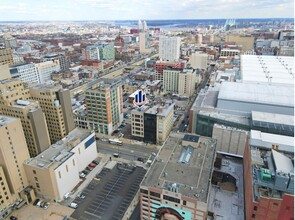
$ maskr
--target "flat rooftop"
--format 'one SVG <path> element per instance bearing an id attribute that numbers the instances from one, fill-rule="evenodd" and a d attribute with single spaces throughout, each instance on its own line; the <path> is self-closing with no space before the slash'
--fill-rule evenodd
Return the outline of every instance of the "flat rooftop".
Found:
<path id="1" fill-rule="evenodd" d="M 91 133 L 89 130 L 78 128 L 76 128 L 72 131 L 65 137 L 61 140 L 50 146 L 48 149 L 44 151 L 34 158 L 28 159 L 28 160 L 24 162 L 28 165 L 35 167 L 44 168 L 48 168 L 52 166 L 56 167 L 63 163 L 65 161 L 75 153 L 71 152 L 72 148 L 76 146 L 83 140 L 88 137 Z"/>
<path id="2" fill-rule="evenodd" d="M 169 112 L 173 109 L 174 109 L 174 105 L 176 104 L 172 103 L 170 104 L 165 104 L 164 106 L 160 104 L 154 105 L 156 106 L 151 107 L 147 110 L 146 111 L 145 113 L 151 114 L 155 114 L 160 116 L 164 116 L 168 115 Z"/>
<path id="3" fill-rule="evenodd" d="M 206 203 L 208 199 L 208 182 L 211 177 L 211 173 L 215 157 L 216 142 L 213 139 L 200 136 L 199 145 L 196 149 L 191 146 L 182 146 L 181 142 L 184 136 L 183 134 L 176 136 L 170 136 L 161 150 L 158 156 L 155 160 L 141 186 L 153 187 L 168 190 L 172 183 L 176 183 L 178 190 L 178 192 L 185 196 L 193 198 Z M 183 150 L 188 148 L 188 147 L 193 149 L 189 151 L 190 157 L 186 156 L 186 163 L 179 162 L 184 152 Z"/>
<path id="4" fill-rule="evenodd" d="M 285 85 L 264 84 L 258 83 L 251 83 L 223 82 L 219 91 L 218 100 L 226 100 L 240 102 L 246 102 L 262 104 L 266 104 L 280 106 L 294 107 L 294 86 L 285 84 Z"/>
<path id="5" fill-rule="evenodd" d="M 282 56 L 267 56 L 245 55 L 241 55 L 241 74 L 243 82 L 259 82 L 263 83 L 282 84 L 288 84 L 294 85 L 294 57 Z"/>
<path id="6" fill-rule="evenodd" d="M 252 111 L 252 119 L 253 121 L 268 122 L 266 123 L 282 124 L 287 125 L 294 126 L 294 116 L 292 115 L 287 115 L 271 113 L 264 112 Z"/>
<path id="7" fill-rule="evenodd" d="M 42 84 L 37 84 L 29 88 L 29 89 L 36 90 L 59 90 L 63 87 L 61 85 L 57 84 L 44 83 Z"/>

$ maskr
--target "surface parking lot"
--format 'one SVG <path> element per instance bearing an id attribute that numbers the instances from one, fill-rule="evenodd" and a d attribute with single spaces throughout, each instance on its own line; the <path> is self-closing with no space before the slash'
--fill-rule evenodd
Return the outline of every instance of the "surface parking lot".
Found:
<path id="1" fill-rule="evenodd" d="M 139 189 L 139 185 L 144 176 L 146 172 L 143 168 L 139 167 L 130 166 L 126 164 L 122 164 L 118 163 L 113 169 L 104 168 L 90 183 L 84 190 L 82 194 L 87 197 L 84 199 L 76 198 L 73 202 L 77 203 L 78 207 L 72 215 L 71 217 L 81 220 L 89 220 L 106 219 L 111 220 L 122 219 L 123 216 L 138 190 Z"/>

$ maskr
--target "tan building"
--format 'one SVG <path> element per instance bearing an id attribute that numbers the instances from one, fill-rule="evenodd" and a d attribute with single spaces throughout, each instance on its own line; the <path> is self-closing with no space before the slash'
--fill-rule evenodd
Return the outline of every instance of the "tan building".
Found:
<path id="1" fill-rule="evenodd" d="M 174 103 L 170 104 L 159 104 L 152 107 L 144 106 L 140 109 L 134 110 L 131 113 L 131 131 L 132 135 L 135 139 L 142 140 L 145 142 L 152 143 L 157 144 L 155 143 L 162 144 L 166 140 L 173 126 L 174 107 Z"/>
<path id="2" fill-rule="evenodd" d="M 11 65 L 14 64 L 13 60 L 13 56 L 12 49 L 8 48 L 6 49 L 0 49 L 0 65 L 7 64 Z"/>
<path id="3" fill-rule="evenodd" d="M 206 69 L 208 65 L 208 54 L 204 53 L 195 53 L 191 54 L 188 64 L 190 64 L 192 68 L 197 69 Z"/>
<path id="4" fill-rule="evenodd" d="M 29 92 L 26 88 L 25 90 L 22 82 L 18 80 L 14 79 L 9 79 L 0 81 L 0 113 L 9 116 L 19 118 L 21 121 L 27 144 L 31 157 L 33 157 L 37 155 L 49 147 L 50 141 L 46 123 L 45 116 L 41 109 L 39 105 L 36 101 L 29 100 L 30 96 Z"/>
<path id="5" fill-rule="evenodd" d="M 38 84 L 40 85 L 33 86 L 29 89 L 32 99 L 38 101 L 42 109 L 45 114 L 47 125 L 51 143 L 55 143 L 57 141 L 61 139 L 67 134 L 75 128 L 72 109 L 70 91 L 68 90 L 63 90 L 61 85 Z"/>
<path id="6" fill-rule="evenodd" d="M 36 157 L 25 161 L 24 165 L 27 176 L 29 182 L 38 193 L 36 194 L 45 198 L 59 201 L 63 199 L 65 195 L 73 190 L 80 181 L 79 174 L 89 163 L 97 157 L 97 150 L 94 133 L 84 129 L 76 128 L 68 134 L 65 138 L 52 145 L 45 151 L 40 154 Z"/>
<path id="7" fill-rule="evenodd" d="M 148 32 L 140 32 L 139 35 L 139 42 L 140 54 L 148 54 L 152 51 L 151 50 L 149 43 L 149 36 Z"/>
<path id="8" fill-rule="evenodd" d="M 28 184 L 27 179 L 23 165 L 24 161 L 30 158 L 26 142 L 21 123 L 19 119 L 5 116 L 1 115 L 0 118 L 0 166 L 2 166 L 9 188 L 11 193 L 17 194 L 23 190 Z"/>
<path id="9" fill-rule="evenodd" d="M 96 132 L 110 135 L 115 130 L 120 126 L 123 120 L 123 101 L 122 86 L 120 81 L 117 81 L 105 79 L 102 81 L 96 85 L 98 86 L 86 91 L 86 97 L 85 101 L 87 110 L 87 115 L 89 123 L 90 128 Z"/>
<path id="10" fill-rule="evenodd" d="M 207 206 L 209 198 L 210 183 L 215 155 L 216 143 L 214 139 L 192 135 L 174 134 L 172 134 L 166 142 L 157 156 L 141 184 L 140 189 L 140 219 L 146 220 L 155 219 L 159 219 L 156 213 L 166 208 L 173 209 L 183 217 L 178 219 L 207 220 Z M 182 139 L 186 139 L 187 144 L 182 143 Z"/>
<path id="11" fill-rule="evenodd" d="M 226 42 L 235 42 L 237 46 L 242 46 L 242 52 L 243 52 L 255 49 L 254 48 L 254 38 L 253 36 L 237 35 L 227 35 L 226 38 Z"/>
<path id="12" fill-rule="evenodd" d="M 222 49 L 220 53 L 220 58 L 225 57 L 232 57 L 236 56 L 240 54 L 240 50 L 236 49 Z"/>
<path id="13" fill-rule="evenodd" d="M 2 65 L 0 63 L 0 80 L 8 79 L 11 78 L 11 77 L 8 64 Z"/>
<path id="14" fill-rule="evenodd" d="M 6 206 L 5 207 L 7 208 L 13 201 L 11 193 L 9 189 L 5 174 L 4 173 L 2 166 L 0 166 L 0 198 L 0 207 Z"/>

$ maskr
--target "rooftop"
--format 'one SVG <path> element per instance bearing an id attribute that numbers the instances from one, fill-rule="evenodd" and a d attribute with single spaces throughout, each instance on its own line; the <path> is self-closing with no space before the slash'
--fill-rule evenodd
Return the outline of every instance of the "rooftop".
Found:
<path id="1" fill-rule="evenodd" d="M 277 124 L 291 125 L 292 127 L 294 124 L 294 117 L 293 115 L 289 115 L 277 114 L 264 112 L 252 111 L 252 120 L 255 121 L 265 122 Z"/>
<path id="2" fill-rule="evenodd" d="M 16 121 L 14 120 L 19 120 L 16 118 L 3 115 L 0 115 L 0 127 L 4 126 L 10 123 Z"/>
<path id="3" fill-rule="evenodd" d="M 206 203 L 208 199 L 208 182 L 211 177 L 211 173 L 215 156 L 216 143 L 212 138 L 200 137 L 198 147 L 196 148 L 190 145 L 182 146 L 181 142 L 184 136 L 181 133 L 181 137 L 171 135 L 165 143 L 154 162 L 142 184 L 143 186 L 154 187 L 169 190 L 172 184 L 176 184 L 178 192 L 185 196 L 193 198 Z M 183 153 L 187 153 L 185 162 L 179 159 L 183 158 Z"/>
<path id="4" fill-rule="evenodd" d="M 241 55 L 241 73 L 243 82 L 249 81 L 247 82 L 254 82 L 282 84 L 289 84 L 294 85 L 294 57 L 282 56 L 267 56 L 245 55 Z"/>
<path id="5" fill-rule="evenodd" d="M 227 82 L 223 82 L 219 91 L 218 100 L 226 100 L 242 102 L 248 102 L 255 103 L 272 105 L 281 106 L 294 107 L 294 85 L 282 85 L 251 83 L 247 83 Z"/>
<path id="6" fill-rule="evenodd" d="M 37 84 L 29 88 L 29 89 L 38 90 L 59 90 L 63 87 L 61 85 L 48 83 L 44 83 L 42 84 Z"/>
<path id="7" fill-rule="evenodd" d="M 176 104 L 172 103 L 168 103 L 170 104 L 165 103 L 164 105 L 160 104 L 158 104 L 148 109 L 145 113 L 152 114 L 157 114 L 159 116 L 166 116 L 173 108 L 174 110 L 174 105 Z"/>
<path id="8" fill-rule="evenodd" d="M 24 162 L 28 165 L 35 167 L 42 167 L 47 169 L 52 166 L 58 167 L 61 164 L 74 154 L 74 153 L 70 151 L 76 146 L 83 140 L 88 137 L 91 133 L 89 130 L 78 128 L 76 128 L 72 131 L 65 137 L 61 140 L 52 145 L 46 150 L 34 158 L 28 159 L 28 160 Z"/>

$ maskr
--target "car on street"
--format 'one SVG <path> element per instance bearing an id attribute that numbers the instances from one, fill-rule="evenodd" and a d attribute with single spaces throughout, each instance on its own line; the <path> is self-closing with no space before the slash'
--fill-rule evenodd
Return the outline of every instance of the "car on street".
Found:
<path id="1" fill-rule="evenodd" d="M 91 162 L 97 165 L 99 164 L 99 161 L 95 160 L 94 160 Z"/>
<path id="2" fill-rule="evenodd" d="M 96 164 L 95 163 L 91 163 L 87 166 L 89 167 L 93 167 L 92 168 L 96 167 Z"/>

